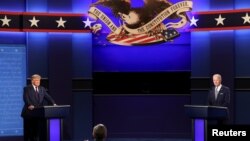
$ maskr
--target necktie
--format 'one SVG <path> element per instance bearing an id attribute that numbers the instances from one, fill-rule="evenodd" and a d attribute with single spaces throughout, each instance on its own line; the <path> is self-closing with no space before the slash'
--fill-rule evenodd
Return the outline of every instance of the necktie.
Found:
<path id="1" fill-rule="evenodd" d="M 217 99 L 218 94 L 219 90 L 218 92 L 218 87 L 215 87 L 215 99 Z"/>
<path id="2" fill-rule="evenodd" d="M 38 87 L 35 87 L 35 95 L 36 99 L 40 98 L 38 96 Z"/>

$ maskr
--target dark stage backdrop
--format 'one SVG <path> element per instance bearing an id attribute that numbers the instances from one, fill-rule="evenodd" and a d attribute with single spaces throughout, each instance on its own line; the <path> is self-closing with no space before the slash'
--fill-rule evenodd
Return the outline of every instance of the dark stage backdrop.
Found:
<path id="1" fill-rule="evenodd" d="M 187 71 L 181 71 L 177 72 L 94 72 L 93 75 L 93 93 L 96 94 L 178 94 L 190 94 L 190 77 L 191 73 Z"/>

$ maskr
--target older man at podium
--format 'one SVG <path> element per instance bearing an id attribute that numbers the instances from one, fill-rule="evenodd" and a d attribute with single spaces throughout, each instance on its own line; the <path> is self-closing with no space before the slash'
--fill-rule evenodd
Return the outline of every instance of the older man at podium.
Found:
<path id="1" fill-rule="evenodd" d="M 214 74 L 213 77 L 213 81 L 214 87 L 212 87 L 212 88 L 209 92 L 208 101 L 208 105 L 215 106 L 217 106 L 228 107 L 230 102 L 230 89 L 227 87 L 223 85 L 222 85 L 221 81 L 222 83 L 222 78 L 220 74 Z"/>
<path id="2" fill-rule="evenodd" d="M 35 108 L 47 105 L 48 104 L 44 101 L 48 101 L 52 105 L 56 105 L 55 101 L 53 100 L 51 96 L 47 93 L 45 88 L 41 86 L 40 85 L 41 76 L 37 74 L 35 74 L 31 76 L 31 85 L 24 87 L 23 95 L 24 105 L 21 115 L 23 117 L 24 123 L 24 141 L 39 141 L 39 131 L 41 127 L 40 126 L 41 124 L 39 119 L 37 118 L 33 118 L 31 115 L 31 111 Z"/>
<path id="3" fill-rule="evenodd" d="M 229 108 L 230 100 L 230 90 L 227 86 L 223 85 L 222 84 L 222 78 L 220 74 L 214 74 L 212 80 L 213 78 L 213 82 L 214 86 L 210 89 L 208 97 L 208 105 L 211 106 L 218 106 L 225 107 Z M 218 120 L 217 124 L 226 124 L 228 122 L 229 116 L 228 119 Z M 214 123 L 210 121 L 209 124 Z M 229 112 L 229 109 L 228 110 Z"/>

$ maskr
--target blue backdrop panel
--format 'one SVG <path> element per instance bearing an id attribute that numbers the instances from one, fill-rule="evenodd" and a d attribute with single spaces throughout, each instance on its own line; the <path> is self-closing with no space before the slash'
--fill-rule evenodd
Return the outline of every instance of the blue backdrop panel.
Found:
<path id="1" fill-rule="evenodd" d="M 239 92 L 235 92 L 235 104 L 236 102 L 235 111 L 235 115 L 236 115 L 235 119 L 235 123 L 238 124 L 248 124 L 249 126 L 250 122 L 250 109 L 248 108 L 250 105 L 249 100 L 250 98 L 249 91 L 237 91 Z"/>
<path id="2" fill-rule="evenodd" d="M 210 0 L 210 10 L 232 10 L 234 7 L 234 1 L 236 0 L 230 0 L 222 1 L 214 0 Z"/>
<path id="3" fill-rule="evenodd" d="M 210 33 L 208 32 L 193 32 L 195 33 L 191 33 L 191 59 L 192 77 L 197 77 L 208 76 L 210 72 Z"/>
<path id="4" fill-rule="evenodd" d="M 250 1 L 248 0 L 234 0 L 235 4 L 235 9 L 249 9 Z"/>
<path id="5" fill-rule="evenodd" d="M 25 0 L 1 0 L 1 2 L 0 7 L 1 11 L 16 11 L 21 12 L 25 11 Z"/>
<path id="6" fill-rule="evenodd" d="M 20 115 L 23 104 L 22 98 L 23 88 L 26 83 L 26 51 L 25 46 L 20 46 L 16 45 L 10 46 L 4 45 L 0 45 L 0 101 L 0 136 L 9 136 L 22 135 L 23 132 L 22 119 Z"/>
<path id="7" fill-rule="evenodd" d="M 191 68 L 191 64 L 190 41 L 190 32 L 181 32 L 181 36 L 177 38 L 172 42 L 170 42 L 159 44 L 144 46 L 121 46 L 112 44 L 107 42 L 101 42 L 106 40 L 104 36 L 94 37 L 93 45 L 94 43 L 93 52 L 94 52 L 93 57 L 93 71 L 101 71 L 112 72 L 117 71 L 126 72 L 155 71 L 189 71 Z"/>
<path id="8" fill-rule="evenodd" d="M 26 11 L 29 12 L 46 12 L 47 10 L 47 0 L 34 0 L 36 1 L 32 0 L 26 0 Z"/>
<path id="9" fill-rule="evenodd" d="M 104 47 L 95 47 L 93 50 L 95 54 L 93 56 L 93 67 L 94 71 L 108 71 L 106 72 L 119 71 L 123 72 L 132 71 L 138 72 L 141 71 L 177 71 L 190 70 L 190 49 L 189 45 L 169 45 L 171 46 L 165 45 L 166 46 L 154 45 L 156 46 L 144 47 L 125 47 L 111 46 L 106 48 Z"/>
<path id="10" fill-rule="evenodd" d="M 26 42 L 25 33 L 21 32 L 0 32 L 0 43 L 3 44 L 25 44 Z"/>
<path id="11" fill-rule="evenodd" d="M 72 2 L 72 12 L 77 13 L 82 13 L 87 14 L 89 9 L 90 4 L 91 6 L 92 0 L 71 0 Z"/>
<path id="12" fill-rule="evenodd" d="M 62 12 L 67 13 L 67 12 L 71 13 L 72 11 L 72 1 L 70 0 L 60 0 L 60 2 L 57 1 L 59 0 L 49 0 L 48 3 L 48 11 L 51 12 Z"/>
<path id="13" fill-rule="evenodd" d="M 215 73 L 219 73 L 222 75 L 223 79 L 223 84 L 227 85 L 228 87 L 233 88 L 233 84 L 234 68 L 234 53 L 235 49 L 234 40 L 234 31 L 230 30 L 226 31 L 215 31 L 211 32 L 211 39 L 210 37 L 211 45 L 210 43 L 211 51 L 210 49 L 211 53 L 211 74 Z"/>
<path id="14" fill-rule="evenodd" d="M 93 117 L 92 112 L 93 109 L 92 104 L 93 99 L 92 92 L 73 92 L 74 97 L 73 95 L 74 102 L 72 106 L 75 107 L 77 107 L 73 109 L 74 116 L 73 114 L 74 120 L 74 140 L 77 141 L 81 141 L 85 139 L 91 139 L 92 137 L 92 126 L 93 128 L 92 121 Z"/>
<path id="15" fill-rule="evenodd" d="M 27 65 L 29 69 L 27 74 L 30 76 L 34 74 L 39 74 L 43 77 L 48 77 L 48 47 L 47 49 L 48 43 L 48 34 L 46 33 L 27 33 L 27 53 L 28 63 Z"/>
<path id="16" fill-rule="evenodd" d="M 73 77 L 76 78 L 82 77 L 85 78 L 91 78 L 92 76 L 92 38 L 92 34 L 90 33 L 75 33 L 73 34 L 72 35 L 72 46 L 73 72 Z"/>
<path id="17" fill-rule="evenodd" d="M 210 0 L 193 0 L 193 7 L 192 12 L 205 11 L 209 11 L 210 9 Z"/>
<path id="18" fill-rule="evenodd" d="M 250 58 L 249 51 L 249 46 L 250 34 L 250 30 L 237 30 L 239 31 L 235 31 L 235 57 L 236 73 L 235 73 L 237 77 L 239 77 L 250 76 L 250 69 L 249 62 Z"/>

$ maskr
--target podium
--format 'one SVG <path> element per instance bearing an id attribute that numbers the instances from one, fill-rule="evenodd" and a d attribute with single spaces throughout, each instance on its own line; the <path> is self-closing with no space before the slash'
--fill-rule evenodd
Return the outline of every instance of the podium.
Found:
<path id="1" fill-rule="evenodd" d="M 62 141 L 63 139 L 63 118 L 64 118 L 69 115 L 70 109 L 70 105 L 58 105 L 54 106 L 45 106 L 33 109 L 31 113 L 31 117 L 37 118 L 41 119 L 41 122 L 45 127 L 44 131 L 40 132 L 40 140 L 47 141 Z M 44 122 L 43 124 L 42 122 L 43 120 Z"/>
<path id="2" fill-rule="evenodd" d="M 207 121 L 210 120 L 224 120 L 228 118 L 228 108 L 226 107 L 214 106 L 210 106 L 192 105 L 184 105 L 185 110 L 187 115 L 192 119 L 192 127 L 193 137 L 193 141 L 207 141 Z"/>

